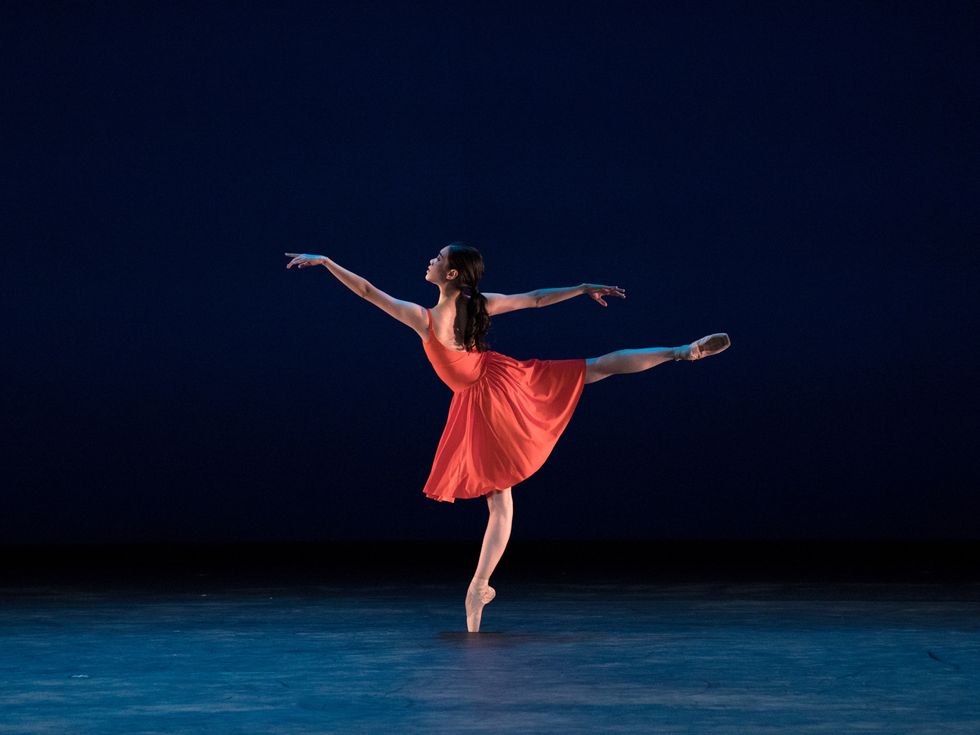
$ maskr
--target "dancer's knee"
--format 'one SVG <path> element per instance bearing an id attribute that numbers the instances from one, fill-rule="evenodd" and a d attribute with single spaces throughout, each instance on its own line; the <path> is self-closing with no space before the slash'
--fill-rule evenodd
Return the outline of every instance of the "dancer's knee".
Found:
<path id="1" fill-rule="evenodd" d="M 602 369 L 602 357 L 586 359 L 585 384 L 593 383 L 608 377 L 612 374 Z"/>
<path id="2" fill-rule="evenodd" d="M 487 494 L 488 505 L 490 512 L 496 514 L 501 513 L 512 514 L 513 505 L 511 487 L 506 489 L 493 491 Z"/>

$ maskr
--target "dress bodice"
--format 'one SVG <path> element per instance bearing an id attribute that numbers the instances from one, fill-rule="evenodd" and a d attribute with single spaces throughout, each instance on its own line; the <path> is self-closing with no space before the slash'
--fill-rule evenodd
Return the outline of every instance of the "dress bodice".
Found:
<path id="1" fill-rule="evenodd" d="M 435 371 L 442 381 L 455 392 L 463 390 L 479 380 L 483 373 L 485 360 L 488 352 L 452 350 L 443 345 L 436 337 L 434 330 L 432 315 L 430 309 L 426 309 L 428 317 L 428 339 L 423 341 L 423 346 L 427 356 Z"/>

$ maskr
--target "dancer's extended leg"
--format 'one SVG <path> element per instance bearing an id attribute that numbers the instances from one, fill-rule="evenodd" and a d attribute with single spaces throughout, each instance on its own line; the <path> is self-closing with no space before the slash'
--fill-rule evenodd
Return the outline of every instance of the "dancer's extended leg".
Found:
<path id="1" fill-rule="evenodd" d="M 479 632 L 483 607 L 495 597 L 495 590 L 489 586 L 489 579 L 503 553 L 510 536 L 512 524 L 513 508 L 511 487 L 487 494 L 489 518 L 476 571 L 467 591 L 465 604 L 468 632 Z"/>
<path id="2" fill-rule="evenodd" d="M 594 358 L 586 359 L 585 384 L 596 382 L 612 375 L 645 371 L 666 361 L 681 360 L 697 360 L 720 352 L 728 348 L 732 343 L 726 333 L 716 333 L 702 338 L 690 344 L 674 347 L 661 347 L 619 350 Z"/>
<path id="3" fill-rule="evenodd" d="M 618 350 L 595 358 L 586 359 L 586 369 L 585 384 L 592 383 L 615 374 L 633 373 L 647 370 L 664 362 L 679 359 L 679 356 L 686 347 L 657 347 L 653 348 L 629 349 Z"/>

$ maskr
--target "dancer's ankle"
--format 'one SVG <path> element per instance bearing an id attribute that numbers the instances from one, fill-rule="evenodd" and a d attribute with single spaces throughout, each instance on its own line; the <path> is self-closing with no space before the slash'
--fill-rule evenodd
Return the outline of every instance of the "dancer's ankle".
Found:
<path id="1" fill-rule="evenodd" d="M 485 589 L 489 584 L 489 577 L 479 577 L 475 576 L 471 579 L 470 586 L 472 588 L 481 589 Z"/>

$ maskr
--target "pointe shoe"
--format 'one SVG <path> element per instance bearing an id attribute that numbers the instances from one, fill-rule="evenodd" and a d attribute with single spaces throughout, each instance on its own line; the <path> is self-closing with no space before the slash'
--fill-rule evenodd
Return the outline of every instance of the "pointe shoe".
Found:
<path id="1" fill-rule="evenodd" d="M 696 360 L 719 353 L 730 347 L 731 343 L 729 336 L 725 333 L 716 333 L 702 338 L 689 345 L 686 354 L 678 358 L 684 360 Z"/>
<path id="2" fill-rule="evenodd" d="M 468 632 L 479 632 L 483 609 L 486 604 L 493 600 L 496 594 L 495 589 L 487 585 L 483 588 L 478 588 L 471 585 L 467 591 L 465 603 L 467 626 Z"/>

